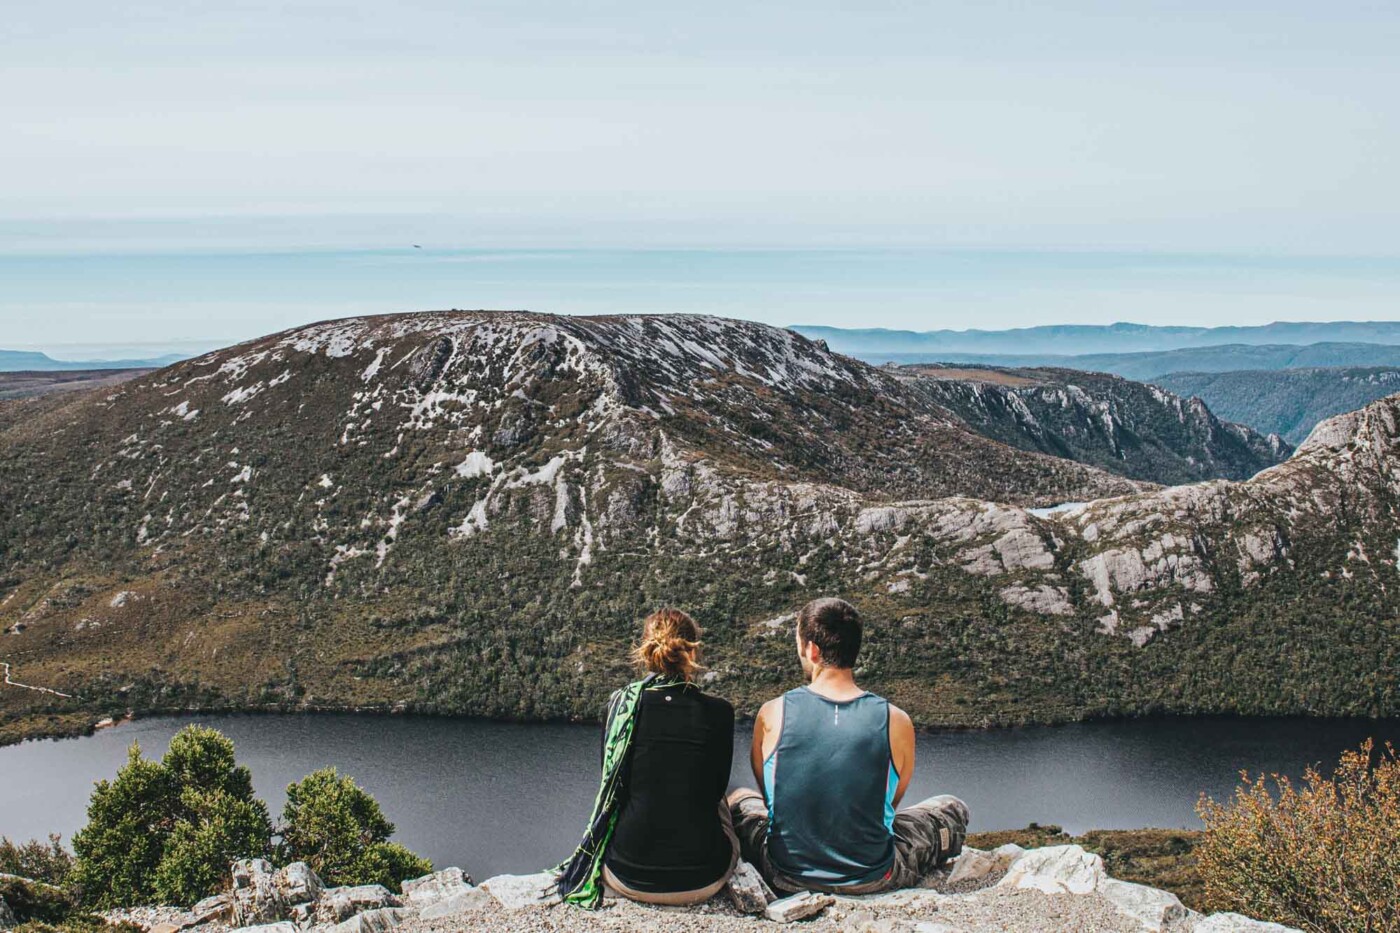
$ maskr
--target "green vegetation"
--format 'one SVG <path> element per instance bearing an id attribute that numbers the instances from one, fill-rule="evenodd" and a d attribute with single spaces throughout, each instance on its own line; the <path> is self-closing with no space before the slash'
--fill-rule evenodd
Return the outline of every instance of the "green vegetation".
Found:
<path id="1" fill-rule="evenodd" d="M 45 841 L 33 840 L 23 843 L 17 843 L 6 837 L 0 837 L 0 874 L 7 874 L 60 886 L 65 883 L 73 864 L 73 857 L 63 844 L 59 835 L 53 834 Z"/>
<path id="2" fill-rule="evenodd" d="M 158 903 L 188 906 L 226 886 L 230 863 L 241 858 L 279 856 L 283 862 L 310 860 L 329 885 L 379 883 L 389 886 L 431 871 L 431 864 L 389 840 L 394 829 L 368 794 L 332 771 L 320 771 L 289 787 L 280 844 L 274 845 L 274 830 L 265 805 L 254 797 L 249 769 L 235 764 L 233 743 L 215 730 L 192 725 L 178 733 L 162 761 L 144 760 L 137 745 L 114 780 L 99 782 L 89 804 L 87 825 L 74 837 L 75 861 L 65 880 L 86 905 L 102 908 Z"/>
<path id="3" fill-rule="evenodd" d="M 1199 810 L 1207 828 L 1197 854 L 1210 905 L 1321 933 L 1392 933 L 1400 929 L 1400 759 L 1390 745 L 1378 753 L 1369 741 L 1358 750 L 1346 752 L 1331 777 L 1309 767 L 1299 788 L 1283 776 L 1244 778 L 1233 799 L 1222 803 L 1203 798 Z"/>
<path id="4" fill-rule="evenodd" d="M 396 828 L 384 816 L 377 802 L 348 777 L 342 777 L 333 768 L 320 770 L 289 786 L 283 820 L 284 827 L 278 853 L 283 862 L 306 861 L 328 885 L 382 884 L 392 889 L 403 879 L 419 877 L 432 871 L 431 863 L 389 840 Z"/>
<path id="5" fill-rule="evenodd" d="M 88 824 L 73 838 L 76 860 L 72 878 L 87 902 L 104 908 L 151 902 L 189 905 L 217 890 L 234 859 L 267 855 L 273 828 L 265 806 L 254 798 L 249 770 L 235 764 L 233 743 L 215 730 L 191 725 L 176 735 L 162 762 L 144 760 L 137 745 L 132 746 L 128 761 L 113 781 L 99 781 L 88 807 Z"/>
<path id="6" fill-rule="evenodd" d="M 1273 372 L 1243 371 L 1217 373 L 1177 372 L 1154 378 L 1153 382 L 1172 392 L 1200 397 L 1221 417 L 1249 425 L 1259 431 L 1279 434 L 1293 444 L 1301 443 L 1317 423 L 1333 415 L 1356 410 L 1375 400 L 1400 391 L 1400 368 L 1390 367 L 1337 367 L 1281 370 Z"/>

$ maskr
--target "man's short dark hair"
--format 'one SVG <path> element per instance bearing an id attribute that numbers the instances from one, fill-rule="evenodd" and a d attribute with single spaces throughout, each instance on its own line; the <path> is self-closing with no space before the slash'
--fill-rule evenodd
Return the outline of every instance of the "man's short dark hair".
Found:
<path id="1" fill-rule="evenodd" d="M 822 598 L 809 602 L 797 614 L 797 631 L 801 642 L 817 644 L 825 666 L 836 668 L 853 668 L 859 655 L 863 634 L 862 619 L 854 606 L 839 598 Z"/>

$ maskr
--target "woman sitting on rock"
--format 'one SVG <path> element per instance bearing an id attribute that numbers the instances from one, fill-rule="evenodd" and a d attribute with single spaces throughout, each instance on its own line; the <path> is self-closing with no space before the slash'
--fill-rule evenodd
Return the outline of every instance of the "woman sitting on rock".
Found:
<path id="1" fill-rule="evenodd" d="M 737 861 L 739 848 L 725 799 L 732 761 L 734 714 L 729 702 L 704 694 L 696 684 L 701 632 L 688 614 L 667 607 L 646 618 L 642 639 L 633 656 L 648 675 L 614 693 L 607 709 L 603 746 L 603 781 L 583 843 L 560 870 L 559 887 L 564 900 L 590 908 L 600 905 L 604 884 L 615 894 L 648 904 L 693 905 L 709 899 L 725 885 Z"/>

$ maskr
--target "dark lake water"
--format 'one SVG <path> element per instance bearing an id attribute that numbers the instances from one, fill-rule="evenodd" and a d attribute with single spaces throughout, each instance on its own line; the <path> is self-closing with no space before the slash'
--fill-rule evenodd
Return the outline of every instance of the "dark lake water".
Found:
<path id="1" fill-rule="evenodd" d="M 190 720 L 218 727 L 235 741 L 240 761 L 251 767 L 258 792 L 278 814 L 286 784 L 316 769 L 332 764 L 373 793 L 398 827 L 397 839 L 442 866 L 459 865 L 479 879 L 496 873 L 536 871 L 556 863 L 572 851 L 594 798 L 599 766 L 599 729 L 590 726 L 509 724 L 422 717 L 374 717 L 349 715 L 238 715 L 138 721 L 79 739 L 31 742 L 0 749 L 0 834 L 21 840 L 57 831 L 68 837 L 82 825 L 93 781 L 115 775 L 133 741 L 149 756 L 162 755 L 172 735 Z M 935 793 L 955 793 L 970 803 L 974 831 L 1024 827 L 1030 821 L 1059 824 L 1070 830 L 1198 826 L 1193 806 L 1203 791 L 1219 798 L 1231 792 L 1240 768 L 1298 775 L 1307 763 L 1334 763 L 1341 751 L 1371 736 L 1400 743 L 1400 720 L 1234 719 L 1159 719 L 975 732 L 924 733 L 919 736 L 917 766 L 907 802 Z M 752 786 L 746 756 L 747 730 L 736 739 L 734 780 Z"/>

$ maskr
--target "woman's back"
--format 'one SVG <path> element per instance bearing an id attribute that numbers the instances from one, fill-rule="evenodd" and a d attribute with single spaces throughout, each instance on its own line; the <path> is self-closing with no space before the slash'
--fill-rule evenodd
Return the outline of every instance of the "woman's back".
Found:
<path id="1" fill-rule="evenodd" d="M 705 887 L 725 875 L 731 864 L 733 846 L 721 823 L 721 806 L 728 784 L 732 760 L 734 712 L 729 702 L 707 695 L 691 684 L 680 683 L 643 691 L 623 783 L 624 793 L 605 863 L 616 878 L 634 890 L 644 892 L 688 891 Z"/>

